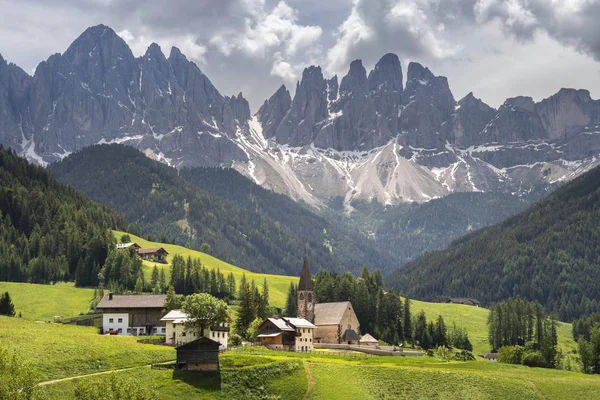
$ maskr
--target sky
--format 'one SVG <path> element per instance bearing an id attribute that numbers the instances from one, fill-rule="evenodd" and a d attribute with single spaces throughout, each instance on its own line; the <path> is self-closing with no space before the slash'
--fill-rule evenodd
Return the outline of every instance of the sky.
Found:
<path id="1" fill-rule="evenodd" d="M 175 45 L 207 75 L 223 95 L 244 94 L 254 111 L 284 83 L 292 93 L 304 67 L 320 64 L 326 77 L 346 75 L 351 60 L 361 59 L 368 72 L 384 54 L 391 52 L 399 56 L 405 73 L 409 62 L 414 61 L 429 67 L 434 74 L 446 76 L 457 101 L 471 91 L 492 107 L 499 107 L 509 97 L 528 95 L 538 101 L 555 93 L 562 87 L 589 89 L 594 99 L 600 97 L 600 18 L 600 0 L 234 0 L 52 0 L 0 0 L 0 54 L 32 75 L 39 63 L 55 53 L 61 53 L 89 26 L 104 24 L 114 29 L 129 44 L 135 56 L 142 56 L 152 41 L 158 43 L 166 55 Z"/>

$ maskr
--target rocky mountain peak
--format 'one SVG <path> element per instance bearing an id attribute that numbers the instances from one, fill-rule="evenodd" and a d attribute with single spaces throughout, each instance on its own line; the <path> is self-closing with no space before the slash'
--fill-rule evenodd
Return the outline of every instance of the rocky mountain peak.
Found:
<path id="1" fill-rule="evenodd" d="M 276 133 L 278 127 L 281 122 L 290 108 L 292 101 L 290 94 L 285 85 L 281 85 L 277 91 L 261 106 L 256 115 L 263 128 L 263 136 L 268 139 L 272 138 Z"/>
<path id="2" fill-rule="evenodd" d="M 402 92 L 403 88 L 402 83 L 402 71 L 400 61 L 397 55 L 390 53 L 388 53 L 381 58 L 377 63 L 374 68 L 369 74 L 368 79 L 370 92 L 383 88 L 389 91 L 393 91 Z"/>
<path id="3" fill-rule="evenodd" d="M 362 64 L 361 60 L 358 59 L 351 62 L 349 70 L 347 75 L 342 78 L 339 88 L 341 96 L 346 96 L 351 95 L 353 91 L 358 90 L 365 93 L 368 86 L 368 82 L 367 75 L 366 71 Z"/>
<path id="4" fill-rule="evenodd" d="M 410 62 L 408 66 L 407 75 L 407 86 L 409 81 L 410 82 L 419 80 L 424 81 L 428 81 L 435 78 L 435 75 L 428 69 L 430 68 L 425 67 L 419 63 L 415 62 Z"/>

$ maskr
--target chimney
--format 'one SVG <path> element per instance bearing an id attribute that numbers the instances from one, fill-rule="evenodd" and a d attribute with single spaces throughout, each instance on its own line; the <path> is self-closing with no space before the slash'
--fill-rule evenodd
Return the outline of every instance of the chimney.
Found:
<path id="1" fill-rule="evenodd" d="M 111 292 L 109 292 L 108 297 L 109 302 L 111 300 L 113 300 L 113 293 Z"/>

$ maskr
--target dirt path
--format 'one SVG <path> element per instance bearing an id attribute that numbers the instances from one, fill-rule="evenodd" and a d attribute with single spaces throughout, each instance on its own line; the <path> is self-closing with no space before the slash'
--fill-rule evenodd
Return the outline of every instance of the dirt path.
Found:
<path id="1" fill-rule="evenodd" d="M 543 394 L 540 390 L 535 383 L 530 381 L 530 382 L 532 385 L 534 390 L 539 396 L 541 400 L 545 400 L 545 398 Z"/>
<path id="2" fill-rule="evenodd" d="M 308 383 L 306 392 L 305 393 L 304 398 L 305 400 L 309 399 L 310 395 L 315 383 L 314 378 L 310 369 L 310 363 L 308 362 L 304 362 L 305 369 Z"/>
<path id="3" fill-rule="evenodd" d="M 141 368 L 148 368 L 152 365 L 142 365 L 144 366 L 129 367 L 127 368 L 117 369 L 82 375 L 64 378 L 47 381 L 38 383 L 38 386 L 43 386 L 57 383 L 61 382 L 74 380 L 89 377 L 96 376 L 113 373 L 128 371 Z"/>

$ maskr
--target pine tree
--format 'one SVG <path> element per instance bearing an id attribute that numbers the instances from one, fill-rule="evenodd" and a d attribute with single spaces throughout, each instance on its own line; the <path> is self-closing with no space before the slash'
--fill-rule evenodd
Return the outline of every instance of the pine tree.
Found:
<path id="1" fill-rule="evenodd" d="M 153 292 L 154 293 L 159 293 L 160 289 L 158 288 L 159 280 L 159 273 L 157 265 L 155 264 L 152 272 L 150 285 Z"/>
<path id="2" fill-rule="evenodd" d="M 434 338 L 435 346 L 441 346 L 446 347 L 448 346 L 447 333 L 445 324 L 442 316 L 440 315 L 439 315 L 435 325 L 435 336 Z"/>
<path id="3" fill-rule="evenodd" d="M 284 314 L 289 317 L 296 317 L 298 312 L 297 303 L 297 289 L 293 282 L 292 282 L 289 287 Z"/>
<path id="4" fill-rule="evenodd" d="M 0 315 L 4 315 L 14 317 L 15 315 L 15 310 L 14 305 L 11 299 L 8 291 L 1 295 L 0 296 Z"/>
<path id="5" fill-rule="evenodd" d="M 412 323 L 411 316 L 411 304 L 410 300 L 407 296 L 405 299 L 404 305 L 403 322 L 404 336 L 405 340 L 408 340 L 413 339 Z"/>
<path id="6" fill-rule="evenodd" d="M 160 272 L 159 285 L 160 289 L 160 293 L 164 293 L 166 289 L 166 279 L 164 271 L 164 269 L 161 269 Z"/>
<path id="7" fill-rule="evenodd" d="M 236 298 L 236 281 L 235 277 L 231 271 L 227 279 L 228 293 L 231 298 Z"/>
<path id="8" fill-rule="evenodd" d="M 269 299 L 269 291 L 268 284 L 266 278 L 265 278 L 263 282 L 262 295 L 261 293 L 260 301 L 258 305 L 258 310 L 257 315 L 263 320 L 268 317 Z"/>
<path id="9" fill-rule="evenodd" d="M 254 295 L 246 279 L 245 273 L 243 274 L 240 282 L 239 291 L 239 299 L 240 303 L 238 308 L 237 317 L 235 323 L 235 332 L 241 336 L 246 338 L 247 330 L 250 324 L 256 317 L 256 311 L 254 301 Z"/>

